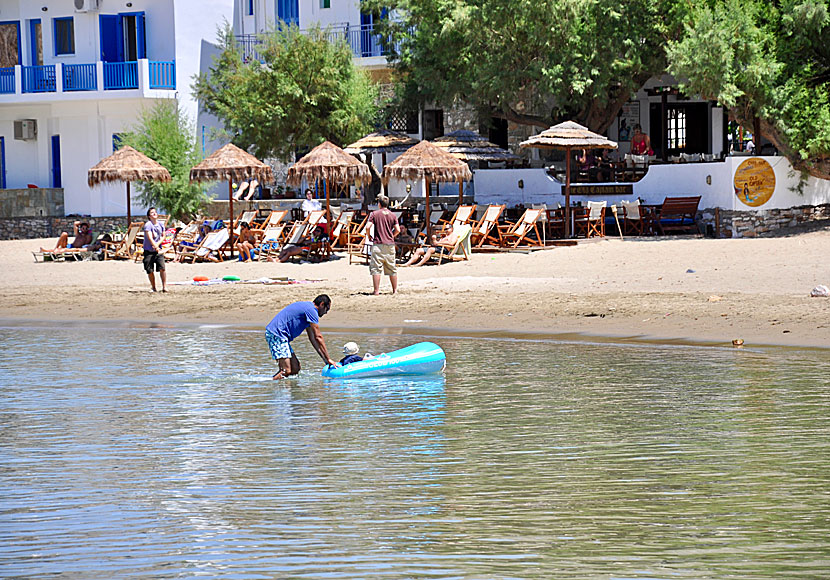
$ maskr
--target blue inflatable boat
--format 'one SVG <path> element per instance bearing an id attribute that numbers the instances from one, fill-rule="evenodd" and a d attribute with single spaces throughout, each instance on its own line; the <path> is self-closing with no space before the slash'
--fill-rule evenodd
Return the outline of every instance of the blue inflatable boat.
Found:
<path id="1" fill-rule="evenodd" d="M 404 348 L 339 367 L 327 366 L 322 370 L 322 377 L 339 379 L 428 374 L 443 372 L 446 364 L 446 355 L 439 345 L 429 342 L 422 342 Z"/>

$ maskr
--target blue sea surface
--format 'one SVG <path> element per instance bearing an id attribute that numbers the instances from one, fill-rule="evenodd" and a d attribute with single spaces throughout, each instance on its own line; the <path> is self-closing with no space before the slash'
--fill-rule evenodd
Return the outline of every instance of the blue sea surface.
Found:
<path id="1" fill-rule="evenodd" d="M 294 345 L 304 368 L 299 377 L 276 383 L 262 330 L 154 325 L 7 326 L 0 333 L 0 578 L 430 578 L 719 579 L 822 578 L 830 576 L 830 351 L 784 348 L 743 349 L 393 334 L 323 334 L 333 354 L 349 339 L 376 354 L 424 340 L 436 341 L 447 353 L 447 371 L 441 376 L 335 381 L 322 379 L 320 359 L 303 336 Z"/>

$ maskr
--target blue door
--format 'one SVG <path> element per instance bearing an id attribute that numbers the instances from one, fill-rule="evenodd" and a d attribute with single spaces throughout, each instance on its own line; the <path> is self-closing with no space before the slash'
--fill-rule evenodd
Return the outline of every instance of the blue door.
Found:
<path id="1" fill-rule="evenodd" d="M 41 20 L 39 19 L 33 19 L 29 21 L 30 39 L 31 65 L 35 66 L 39 66 L 43 65 L 42 37 Z"/>
<path id="2" fill-rule="evenodd" d="M 278 15 L 277 13 L 278 19 L 290 25 L 299 26 L 299 0 L 277 0 Z"/>
<path id="3" fill-rule="evenodd" d="M 6 189 L 6 181 L 5 158 L 5 144 L 4 137 L 0 135 L 0 189 Z"/>
<path id="4" fill-rule="evenodd" d="M 125 13 L 119 14 L 124 61 L 131 62 L 146 58 L 145 17 L 145 13 L 141 12 L 135 13 Z"/>
<path id="5" fill-rule="evenodd" d="M 381 56 L 383 53 L 380 38 L 375 31 L 376 25 L 382 20 L 386 18 L 386 8 L 379 12 L 363 11 L 364 6 L 361 6 L 361 20 L 360 43 L 361 57 Z"/>
<path id="6" fill-rule="evenodd" d="M 52 169 L 52 188 L 61 188 L 62 186 L 61 174 L 60 141 L 60 135 L 56 135 L 51 138 Z"/>
<path id="7" fill-rule="evenodd" d="M 121 36 L 121 32 L 120 19 L 118 15 L 100 15 L 99 18 L 101 51 L 101 60 L 104 62 L 124 62 L 123 48 L 123 42 Z"/>

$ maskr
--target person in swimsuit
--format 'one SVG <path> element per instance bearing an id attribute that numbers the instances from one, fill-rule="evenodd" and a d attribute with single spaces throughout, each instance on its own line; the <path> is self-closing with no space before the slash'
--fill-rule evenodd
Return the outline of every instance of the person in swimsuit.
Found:
<path id="1" fill-rule="evenodd" d="M 650 142 L 649 136 L 642 132 L 642 127 L 638 124 L 634 126 L 634 133 L 631 140 L 631 153 L 637 155 L 652 155 L 653 153 Z"/>

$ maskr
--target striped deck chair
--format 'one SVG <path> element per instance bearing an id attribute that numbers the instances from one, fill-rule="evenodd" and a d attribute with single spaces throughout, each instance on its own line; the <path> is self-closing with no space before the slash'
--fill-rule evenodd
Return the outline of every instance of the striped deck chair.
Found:
<path id="1" fill-rule="evenodd" d="M 513 224 L 507 224 L 503 226 L 498 226 L 502 247 L 508 247 L 515 248 L 520 245 L 537 246 L 543 246 L 544 242 L 538 228 L 537 223 L 541 215 L 542 209 L 526 209 L 520 220 Z"/>
<path id="2" fill-rule="evenodd" d="M 489 205 L 482 216 L 481 220 L 473 226 L 471 234 L 471 242 L 476 248 L 480 248 L 487 242 L 497 246 L 502 245 L 501 238 L 497 225 L 500 217 L 506 206 L 504 205 Z M 495 235 L 490 234 L 495 228 Z"/>
<path id="3" fill-rule="evenodd" d="M 197 247 L 184 250 L 180 255 L 180 261 L 211 261 L 218 262 L 224 260 L 220 249 L 229 241 L 229 232 L 228 228 L 224 228 L 209 232 Z"/>

